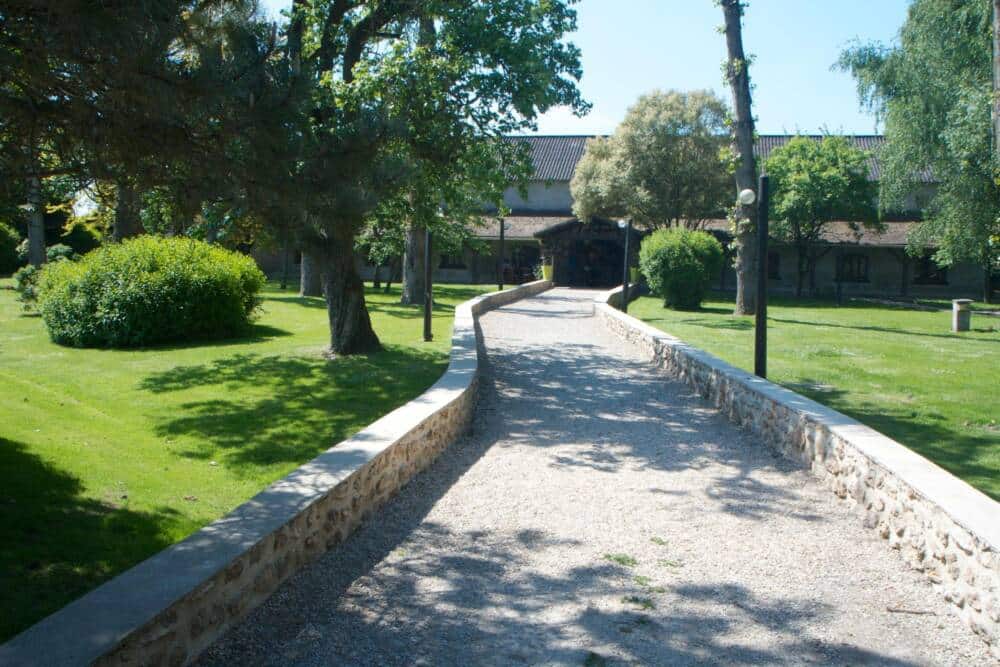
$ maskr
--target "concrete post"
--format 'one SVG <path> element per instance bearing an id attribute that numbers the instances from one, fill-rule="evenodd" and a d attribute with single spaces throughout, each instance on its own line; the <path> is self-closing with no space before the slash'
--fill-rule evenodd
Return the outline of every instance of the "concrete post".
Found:
<path id="1" fill-rule="evenodd" d="M 971 322 L 971 311 L 970 306 L 974 301 L 970 299 L 956 299 L 952 301 L 953 305 L 952 332 L 958 332 L 969 331 Z"/>

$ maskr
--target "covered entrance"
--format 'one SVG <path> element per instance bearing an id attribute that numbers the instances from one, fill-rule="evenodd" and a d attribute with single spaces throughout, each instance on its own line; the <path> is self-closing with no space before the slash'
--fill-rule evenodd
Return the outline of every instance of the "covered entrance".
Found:
<path id="1" fill-rule="evenodd" d="M 541 241 L 543 258 L 551 258 L 554 269 L 554 281 L 556 285 L 564 286 L 594 288 L 608 288 L 621 284 L 624 256 L 624 234 L 615 221 L 596 219 L 586 224 L 575 219 L 558 223 L 534 234 Z M 633 263 L 637 254 L 638 240 L 633 236 L 634 245 L 631 251 Z"/>

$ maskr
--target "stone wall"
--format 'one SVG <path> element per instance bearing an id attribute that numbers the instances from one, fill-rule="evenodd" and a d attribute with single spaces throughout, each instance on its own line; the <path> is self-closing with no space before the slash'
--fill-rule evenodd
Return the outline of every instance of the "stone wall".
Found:
<path id="1" fill-rule="evenodd" d="M 925 574 L 968 626 L 989 645 L 994 655 L 1000 660 L 1000 504 L 895 441 L 838 412 L 732 366 L 613 308 L 607 301 L 621 298 L 612 291 L 600 299 L 595 313 L 609 329 L 648 356 L 657 365 L 689 385 L 734 422 L 751 431 L 785 455 L 804 464 L 840 498 L 857 506 L 860 521 L 879 535 L 911 566 Z"/>
<path id="2" fill-rule="evenodd" d="M 478 369 L 478 335 L 475 319 L 481 313 L 550 288 L 552 283 L 540 281 L 469 300 L 456 308 L 449 369 L 428 391 L 310 461 L 226 516 L 108 582 L 0 646 L 0 665 L 185 665 L 275 591 L 294 572 L 346 539 L 360 524 L 466 431 L 474 408 Z"/>

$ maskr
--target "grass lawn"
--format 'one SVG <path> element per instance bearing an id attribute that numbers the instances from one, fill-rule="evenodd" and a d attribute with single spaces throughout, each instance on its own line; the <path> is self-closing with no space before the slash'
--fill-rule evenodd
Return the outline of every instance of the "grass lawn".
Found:
<path id="1" fill-rule="evenodd" d="M 127 351 L 71 349 L 52 344 L 39 317 L 23 315 L 6 280 L 0 284 L 0 546 L 0 642 L 111 577 L 218 518 L 300 464 L 422 392 L 446 369 L 454 305 L 491 289 L 487 286 L 439 286 L 434 313 L 434 343 L 423 343 L 421 309 L 398 306 L 399 292 L 367 294 L 374 325 L 386 349 L 376 355 L 328 361 L 320 354 L 329 337 L 323 300 L 299 297 L 269 285 L 260 319 L 248 339 Z"/>
<path id="2" fill-rule="evenodd" d="M 855 418 L 902 443 L 1000 501 L 1000 318 L 973 315 L 972 333 L 951 334 L 951 312 L 923 312 L 850 301 L 839 307 L 833 302 L 771 298 L 768 314 L 768 378 Z M 698 312 L 681 312 L 664 309 L 659 299 L 644 296 L 628 308 L 631 314 L 742 369 L 753 370 L 753 318 L 732 316 L 733 302 L 713 297 Z"/>

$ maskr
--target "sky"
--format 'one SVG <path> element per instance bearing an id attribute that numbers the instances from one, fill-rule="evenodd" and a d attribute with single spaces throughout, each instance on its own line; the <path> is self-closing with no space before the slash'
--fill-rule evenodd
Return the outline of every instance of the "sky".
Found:
<path id="1" fill-rule="evenodd" d="M 848 73 L 831 69 L 844 47 L 854 40 L 893 43 L 904 21 L 910 0 L 751 0 L 744 17 L 744 49 L 755 57 L 750 73 L 754 91 L 754 110 L 759 134 L 831 132 L 866 135 L 877 131 L 876 118 L 860 110 L 854 81 Z M 583 77 L 579 87 L 594 109 L 584 118 L 576 118 L 567 108 L 552 109 L 539 119 L 539 134 L 610 134 L 639 95 L 658 89 L 711 89 L 728 101 L 731 97 L 720 70 L 726 55 L 724 36 L 717 31 L 723 22 L 722 11 L 713 0 L 583 0 L 577 4 L 578 29 L 569 39 L 582 49 Z M 260 0 L 265 10 L 274 13 L 291 4 L 289 0 Z"/>

